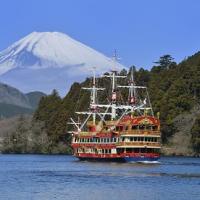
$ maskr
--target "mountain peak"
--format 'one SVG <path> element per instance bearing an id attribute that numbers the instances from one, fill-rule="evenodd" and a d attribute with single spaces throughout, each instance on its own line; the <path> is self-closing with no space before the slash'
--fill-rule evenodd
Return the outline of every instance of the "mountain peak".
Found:
<path id="1" fill-rule="evenodd" d="M 73 39 L 67 35 L 63 33 L 57 32 L 33 32 L 28 35 L 15 43 L 0 53 L 0 75 L 12 69 L 19 68 L 29 67 L 30 68 L 39 68 L 58 67 L 77 66 L 94 67 L 94 66 L 98 69 L 108 70 L 108 67 L 114 67 L 114 62 L 109 58 L 89 47 Z M 122 69 L 122 65 L 118 64 L 115 66 Z"/>
<path id="2" fill-rule="evenodd" d="M 78 41 L 63 33 L 57 32 L 33 32 L 16 42 L 0 53 L 0 80 L 17 87 L 25 92 L 36 90 L 41 90 L 46 93 L 48 93 L 53 89 L 67 88 L 75 81 L 83 80 L 86 77 L 91 75 L 91 69 L 95 66 L 97 73 L 104 73 L 113 69 L 121 70 L 124 66 L 114 61 L 110 58 Z M 66 86 L 66 81 L 68 81 L 68 85 Z"/>

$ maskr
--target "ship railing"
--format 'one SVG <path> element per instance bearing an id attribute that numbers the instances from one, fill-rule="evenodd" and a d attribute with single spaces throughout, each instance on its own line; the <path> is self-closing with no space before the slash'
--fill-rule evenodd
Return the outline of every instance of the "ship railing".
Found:
<path id="1" fill-rule="evenodd" d="M 142 156 L 147 157 L 160 157 L 160 154 L 158 153 L 131 153 L 127 152 L 125 153 L 120 153 L 120 157 L 128 157 L 126 156 L 133 157 L 144 157 Z"/>
<path id="2" fill-rule="evenodd" d="M 156 142 L 120 142 L 116 144 L 118 145 L 116 146 L 146 146 L 149 147 L 147 146 L 156 147 L 160 147 L 161 146 L 160 143 Z"/>
<path id="3" fill-rule="evenodd" d="M 160 131 L 156 131 L 142 130 L 134 130 L 130 131 L 125 131 L 120 134 L 122 135 L 161 135 Z"/>
<path id="4" fill-rule="evenodd" d="M 83 131 L 79 133 L 81 134 L 79 135 L 84 136 L 95 136 L 96 134 L 96 132 L 89 132 L 85 131 L 84 133 Z"/>

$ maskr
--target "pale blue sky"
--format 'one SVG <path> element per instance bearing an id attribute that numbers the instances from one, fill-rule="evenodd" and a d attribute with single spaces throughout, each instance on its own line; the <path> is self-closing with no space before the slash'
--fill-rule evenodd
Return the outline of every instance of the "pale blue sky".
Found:
<path id="1" fill-rule="evenodd" d="M 78 40 L 103 53 L 108 56 L 111 56 L 114 49 L 117 49 L 122 59 L 121 63 L 129 66 L 133 64 L 139 67 L 149 68 L 152 66 L 152 62 L 157 60 L 162 54 L 171 54 L 178 62 L 187 56 L 191 55 L 200 50 L 200 0 L 0 0 L 0 50 L 2 50 L 15 41 L 28 34 L 34 31 L 58 31 L 63 32 Z"/>

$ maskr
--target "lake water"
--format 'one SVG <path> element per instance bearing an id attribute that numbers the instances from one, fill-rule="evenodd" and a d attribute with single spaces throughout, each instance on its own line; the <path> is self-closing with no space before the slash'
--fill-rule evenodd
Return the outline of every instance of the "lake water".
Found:
<path id="1" fill-rule="evenodd" d="M 31 155 L 0 155 L 0 200 L 51 200 L 51 199 L 66 200 L 141 200 L 200 200 L 200 158 L 165 157 L 160 160 L 161 163 L 156 165 L 144 164 L 112 163 L 84 162 L 79 161 L 71 156 L 53 156 Z"/>

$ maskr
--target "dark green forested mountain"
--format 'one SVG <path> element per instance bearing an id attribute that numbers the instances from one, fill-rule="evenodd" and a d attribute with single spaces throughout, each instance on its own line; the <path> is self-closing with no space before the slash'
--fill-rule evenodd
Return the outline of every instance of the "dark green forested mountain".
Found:
<path id="1" fill-rule="evenodd" d="M 199 155 L 200 151 L 200 80 L 200 51 L 194 55 L 177 64 L 170 55 L 165 55 L 161 57 L 154 64 L 151 70 L 140 69 L 135 71 L 135 79 L 137 84 L 147 86 L 149 90 L 149 94 L 151 99 L 155 114 L 159 112 L 161 121 L 163 148 L 163 153 L 167 154 L 190 155 Z M 82 83 L 74 83 L 65 97 L 61 98 L 55 89 L 52 94 L 41 98 L 38 108 L 34 114 L 33 123 L 43 122 L 43 130 L 45 130 L 51 145 L 55 147 L 60 143 L 69 145 L 71 137 L 67 132 L 69 118 L 74 116 L 75 111 L 87 110 L 89 103 L 89 96 L 87 91 L 81 90 L 81 87 L 90 85 L 92 80 L 88 78 Z M 98 86 L 107 88 L 99 96 L 99 101 L 107 101 L 107 99 L 109 89 L 109 79 L 103 78 L 97 80 Z M 127 84 L 127 80 L 120 80 L 119 85 Z M 123 70 L 119 73 L 128 75 L 131 73 Z M 127 95 L 127 91 L 122 91 L 122 95 Z"/>
<path id="2" fill-rule="evenodd" d="M 36 92 L 32 92 L 25 94 L 17 89 L 13 87 L 3 83 L 0 83 L 0 119 L 5 118 L 6 118 L 22 114 L 28 114 L 33 113 L 37 106 L 42 96 L 46 96 L 45 95 L 44 93 L 35 91 Z"/>

